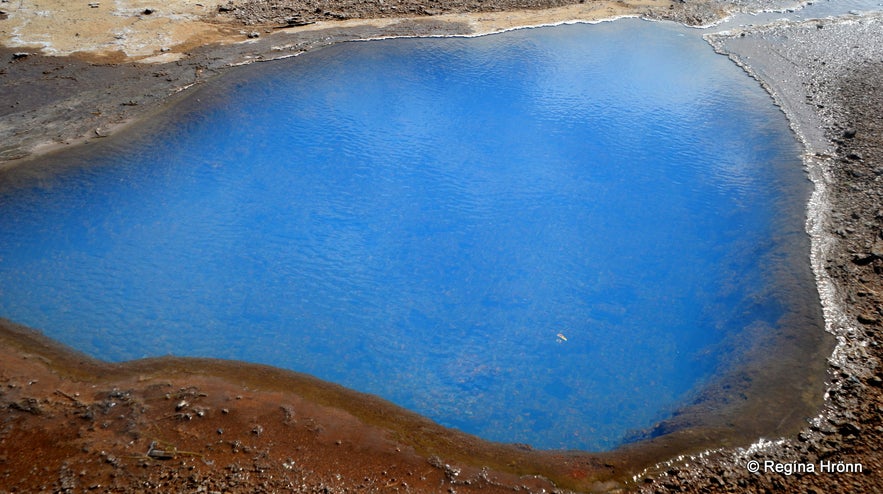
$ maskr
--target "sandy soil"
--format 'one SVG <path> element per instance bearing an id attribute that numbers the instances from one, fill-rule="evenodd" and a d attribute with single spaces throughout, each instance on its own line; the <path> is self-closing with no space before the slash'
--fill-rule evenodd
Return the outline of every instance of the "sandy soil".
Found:
<path id="1" fill-rule="evenodd" d="M 166 358 L 111 366 L 69 351 L 5 321 L 0 328 L 0 492 L 142 492 L 146 490 L 210 492 L 424 492 L 612 490 L 731 492 L 780 490 L 807 492 L 870 492 L 883 483 L 880 452 L 883 375 L 879 374 L 883 253 L 880 170 L 883 56 L 877 51 L 852 47 L 883 47 L 879 25 L 850 18 L 744 31 L 717 45 L 766 84 L 806 140 L 808 168 L 826 194 L 816 199 L 814 259 L 831 331 L 841 343 L 829 363 L 830 383 L 823 412 L 811 425 L 749 448 L 727 447 L 695 456 L 670 458 L 706 442 L 729 443 L 716 428 L 684 430 L 614 454 L 543 453 L 521 447 L 494 445 L 440 427 L 385 402 L 297 374 L 250 364 Z M 767 2 L 589 2 L 581 4 L 436 1 L 421 5 L 404 2 L 332 2 L 319 9 L 307 2 L 166 2 L 157 6 L 142 1 L 86 2 L 17 0 L 0 2 L 0 83 L 3 95 L 0 112 L 0 182 L 31 165 L 36 155 L 108 135 L 185 97 L 188 89 L 237 65 L 293 55 L 342 40 L 409 35 L 466 35 L 523 26 L 635 14 L 703 25 L 728 10 L 757 8 Z M 751 474 L 744 466 L 753 459 L 784 464 L 829 460 L 863 465 L 862 474 L 822 475 Z"/>

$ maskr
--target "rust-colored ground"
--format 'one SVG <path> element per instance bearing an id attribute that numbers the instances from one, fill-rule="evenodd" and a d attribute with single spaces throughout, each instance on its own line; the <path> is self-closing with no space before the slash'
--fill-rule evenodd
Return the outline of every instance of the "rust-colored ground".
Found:
<path id="1" fill-rule="evenodd" d="M 552 489 L 551 482 L 532 474 L 542 473 L 562 485 L 591 490 L 616 486 L 610 479 L 627 471 L 615 467 L 622 461 L 612 458 L 608 461 L 585 454 L 545 453 L 515 446 L 490 444 L 447 429 L 377 398 L 355 392 L 299 374 L 257 365 L 198 359 L 156 359 L 120 364 L 101 363 L 57 345 L 29 330 L 3 322 L 0 335 L 0 492 L 142 492 L 146 490 L 210 492 L 505 492 L 516 490 L 539 492 Z"/>

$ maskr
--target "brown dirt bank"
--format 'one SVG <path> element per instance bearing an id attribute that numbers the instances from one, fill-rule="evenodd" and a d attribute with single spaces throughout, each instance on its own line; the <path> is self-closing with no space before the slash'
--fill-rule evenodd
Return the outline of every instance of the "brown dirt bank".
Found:
<path id="1" fill-rule="evenodd" d="M 0 338 L 0 492 L 140 492 L 148 490 L 212 492 L 450 492 L 577 489 L 617 489 L 636 469 L 667 458 L 696 438 L 670 435 L 636 452 L 601 455 L 539 453 L 522 448 L 492 445 L 446 430 L 383 401 L 288 372 L 245 364 L 203 360 L 159 359 L 111 366 L 69 352 L 19 327 L 4 322 Z M 652 491 L 762 491 L 779 488 L 794 491 L 872 490 L 883 483 L 879 452 L 882 377 L 877 375 L 883 259 L 880 247 L 880 127 L 873 117 L 881 113 L 879 69 L 863 62 L 862 70 L 832 73 L 812 95 L 829 111 L 828 134 L 837 150 L 819 158 L 831 173 L 833 215 L 825 227 L 838 241 L 824 261 L 851 322 L 838 337 L 854 342 L 853 351 L 832 365 L 832 390 L 823 420 L 772 448 L 721 450 L 707 456 L 659 465 L 624 488 Z M 376 24 L 308 26 L 295 32 L 264 26 L 250 42 L 188 49 L 178 61 L 153 64 L 95 62 L 94 56 L 78 57 L 12 56 L 22 48 L 0 48 L 0 80 L 4 93 L 0 116 L 0 166 L 23 165 L 48 142 L 71 143 L 108 134 L 114 125 L 145 117 L 175 102 L 184 89 L 226 71 L 229 65 L 290 55 L 341 40 L 398 35 L 473 34 L 471 20 L 433 17 Z M 866 468 L 862 476 L 750 475 L 743 466 L 752 453 L 764 458 L 858 461 Z M 713 20 L 722 10 L 718 1 L 635 7 L 637 13 L 694 22 Z M 721 430 L 693 429 L 682 434 L 720 439 Z M 823 58 L 797 61 L 823 73 Z"/>
<path id="2" fill-rule="evenodd" d="M 360 393 L 305 375 L 261 365 L 207 359 L 159 358 L 115 364 L 101 362 L 60 345 L 27 328 L 0 319 L 0 492 L 141 492 L 145 490 L 213 492 L 536 492 L 605 491 L 622 488 L 638 468 L 656 463 L 695 440 L 695 436 L 720 437 L 721 431 L 696 428 L 667 436 L 638 449 L 605 454 L 536 451 L 526 446 L 491 443 L 438 425 L 425 418 L 373 396 Z"/>
<path id="3" fill-rule="evenodd" d="M 515 488 L 533 492 L 552 488 L 548 480 L 470 467 L 417 452 L 421 440 L 440 443 L 437 449 L 451 453 L 468 448 L 471 438 L 452 436 L 429 421 L 379 400 L 298 374 L 242 363 L 189 359 L 156 359 L 116 365 L 102 363 L 67 350 L 24 328 L 2 322 L 0 392 L 0 492 L 142 492 L 146 490 L 210 492 L 406 492 L 460 491 L 507 492 Z M 533 467 L 529 452 L 503 447 L 487 452 L 498 460 Z M 575 470 L 610 468 L 575 457 L 568 465 Z"/>

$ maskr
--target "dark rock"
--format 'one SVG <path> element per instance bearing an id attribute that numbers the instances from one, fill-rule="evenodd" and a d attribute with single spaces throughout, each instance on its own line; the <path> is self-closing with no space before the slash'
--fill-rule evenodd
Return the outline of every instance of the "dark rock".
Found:
<path id="1" fill-rule="evenodd" d="M 13 60 L 21 60 L 26 58 L 30 56 L 30 53 L 24 52 L 15 52 L 17 53 L 13 53 Z"/>
<path id="2" fill-rule="evenodd" d="M 857 255 L 853 258 L 852 262 L 857 265 L 862 266 L 867 265 L 878 259 L 878 256 L 872 253 L 863 254 Z"/>
<path id="3" fill-rule="evenodd" d="M 151 8 L 147 8 L 142 11 L 143 16 L 144 15 L 150 15 L 154 13 L 155 11 L 155 10 Z"/>
<path id="4" fill-rule="evenodd" d="M 39 415 L 43 413 L 43 411 L 39 404 L 37 400 L 33 398 L 26 398 L 17 402 L 13 402 L 8 405 L 8 409 L 15 410 L 30 413 L 35 415 Z"/>
<path id="5" fill-rule="evenodd" d="M 307 25 L 315 23 L 313 21 L 309 21 L 299 16 L 286 19 L 286 27 L 294 27 Z"/>
<path id="6" fill-rule="evenodd" d="M 872 314 L 864 313 L 857 316 L 857 321 L 862 324 L 867 325 L 876 325 L 881 321 Z M 877 379 L 879 382 L 879 378 L 875 377 L 871 379 Z"/>
<path id="7" fill-rule="evenodd" d="M 857 436 L 861 434 L 861 428 L 857 425 L 850 422 L 846 422 L 839 426 L 839 431 L 843 436 L 850 435 Z"/>

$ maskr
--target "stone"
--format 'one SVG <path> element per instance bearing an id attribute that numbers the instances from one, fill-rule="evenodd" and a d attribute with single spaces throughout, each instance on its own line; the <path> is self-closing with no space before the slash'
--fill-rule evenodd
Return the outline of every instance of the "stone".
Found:
<path id="1" fill-rule="evenodd" d="M 877 325 L 880 321 L 876 316 L 870 313 L 862 313 L 857 316 L 857 321 L 862 324 L 867 325 Z M 878 381 L 880 380 L 876 376 L 870 379 L 875 379 Z M 869 384 L 871 381 L 869 378 Z M 873 384 L 876 386 L 879 384 Z"/>
<path id="2" fill-rule="evenodd" d="M 857 436 L 861 434 L 861 427 L 855 424 L 850 422 L 846 422 L 839 426 L 839 430 L 840 434 L 845 436 L 850 435 Z"/>

